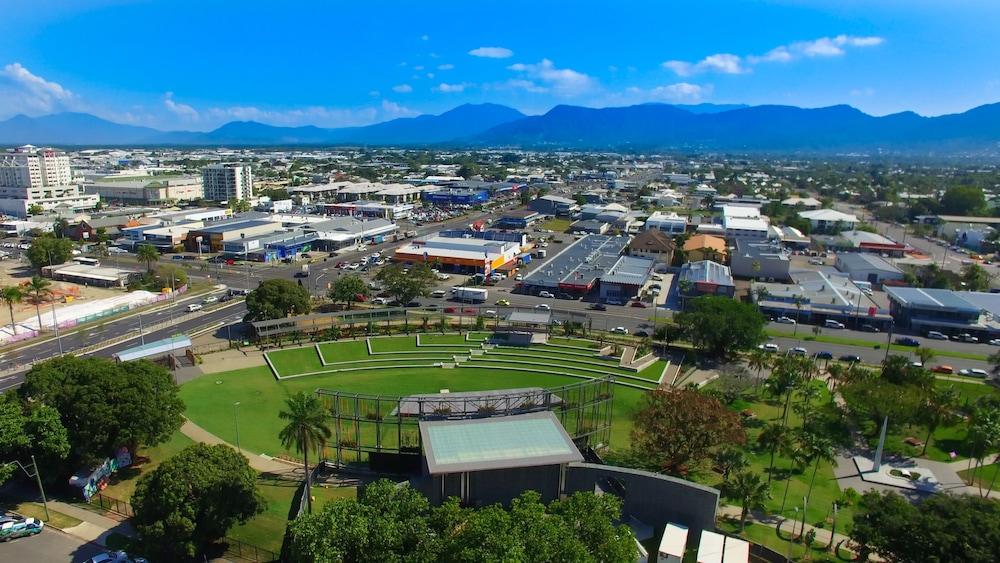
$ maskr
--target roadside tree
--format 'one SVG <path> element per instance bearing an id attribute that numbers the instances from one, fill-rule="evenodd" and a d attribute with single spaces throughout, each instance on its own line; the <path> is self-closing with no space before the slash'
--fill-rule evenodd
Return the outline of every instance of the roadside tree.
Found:
<path id="1" fill-rule="evenodd" d="M 739 302 L 727 297 L 703 296 L 688 301 L 685 310 L 675 315 L 675 321 L 693 345 L 710 355 L 718 357 L 732 355 L 739 351 L 751 349 L 765 340 L 764 329 L 766 319 L 753 305 Z"/>
<path id="2" fill-rule="evenodd" d="M 25 254 L 33 269 L 39 272 L 43 266 L 52 265 L 56 265 L 64 263 L 72 257 L 73 244 L 70 239 L 62 238 L 57 238 L 51 234 L 46 233 L 33 239 L 31 245 L 28 249 Z"/>
<path id="3" fill-rule="evenodd" d="M 310 295 L 306 289 L 290 280 L 284 279 L 269 279 L 264 281 L 246 297 L 247 313 L 244 318 L 246 322 L 283 318 L 293 315 L 307 314 L 311 309 Z"/>
<path id="4" fill-rule="evenodd" d="M 358 296 L 365 297 L 369 294 L 369 289 L 362 278 L 355 274 L 351 274 L 339 278 L 333 282 L 327 296 L 335 302 L 345 302 L 346 309 L 350 310 L 354 302 L 358 301 Z"/>
<path id="5" fill-rule="evenodd" d="M 386 292 L 403 306 L 418 297 L 428 295 L 436 280 L 436 276 L 427 263 L 421 263 L 414 266 L 405 272 L 402 264 L 390 264 L 382 268 L 376 276 L 376 280 L 382 284 Z"/>

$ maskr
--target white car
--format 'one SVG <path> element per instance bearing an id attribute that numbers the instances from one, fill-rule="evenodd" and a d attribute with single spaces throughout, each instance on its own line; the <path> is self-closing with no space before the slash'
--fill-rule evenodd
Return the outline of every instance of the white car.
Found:
<path id="1" fill-rule="evenodd" d="M 802 347 L 795 347 L 789 350 L 789 354 L 794 355 L 800 356 L 804 356 L 808 353 L 806 348 Z"/>
<path id="2" fill-rule="evenodd" d="M 778 318 L 773 322 L 781 324 L 789 324 L 793 325 L 796 324 L 796 320 L 786 316 L 783 316 Z"/>
<path id="3" fill-rule="evenodd" d="M 200 310 L 204 307 L 200 304 L 194 303 L 196 304 L 190 304 L 186 307 L 188 312 L 192 312 Z"/>
<path id="4" fill-rule="evenodd" d="M 385 298 L 381 297 L 376 297 L 371 300 L 372 305 L 386 305 L 389 301 Z"/>
<path id="5" fill-rule="evenodd" d="M 496 317 L 498 313 L 494 310 L 488 310 L 484 312 L 484 316 L 489 317 Z"/>
<path id="6" fill-rule="evenodd" d="M 1000 339 L 991 339 L 989 342 L 990 345 L 996 346 L 1000 346 Z"/>
<path id="7" fill-rule="evenodd" d="M 776 344 L 772 343 L 766 343 L 758 346 L 758 348 L 764 351 L 769 352 L 775 352 L 775 353 L 780 351 L 780 347 Z"/>
<path id="8" fill-rule="evenodd" d="M 523 281 L 524 277 L 522 274 L 517 274 L 515 277 L 515 281 Z"/>
<path id="9" fill-rule="evenodd" d="M 627 335 L 629 332 L 627 328 L 620 326 L 616 327 L 614 327 L 610 332 L 617 334 Z"/>
<path id="10" fill-rule="evenodd" d="M 542 298 L 554 298 L 554 294 L 550 292 L 546 291 L 543 291 L 539 292 L 538 296 Z"/>
<path id="11" fill-rule="evenodd" d="M 430 296 L 434 298 L 443 298 L 446 294 L 447 293 L 443 290 L 435 290 L 430 293 Z"/>
<path id="12" fill-rule="evenodd" d="M 969 369 L 961 369 L 959 372 L 960 375 L 978 378 L 985 378 L 989 375 L 985 370 L 977 368 L 971 368 Z"/>
<path id="13" fill-rule="evenodd" d="M 448 274 L 440 273 L 436 275 L 437 279 L 442 281 L 450 279 L 452 277 Z"/>
<path id="14" fill-rule="evenodd" d="M 539 304 L 534 307 L 535 309 L 539 310 L 543 310 L 547 311 L 551 310 L 551 307 L 547 304 L 542 303 L 544 304 Z"/>
<path id="15" fill-rule="evenodd" d="M 219 299 L 215 296 L 209 296 L 204 299 L 203 300 L 203 304 L 208 304 L 217 303 Z"/>
<path id="16" fill-rule="evenodd" d="M 826 320 L 824 324 L 825 328 L 842 329 L 847 328 L 844 324 L 838 321 L 832 320 Z"/>

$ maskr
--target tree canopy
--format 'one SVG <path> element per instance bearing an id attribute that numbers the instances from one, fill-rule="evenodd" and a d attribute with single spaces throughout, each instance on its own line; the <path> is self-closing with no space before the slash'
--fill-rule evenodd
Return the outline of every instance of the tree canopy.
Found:
<path id="1" fill-rule="evenodd" d="M 391 264 L 384 267 L 376 274 L 376 279 L 382 283 L 386 292 L 402 305 L 410 302 L 417 297 L 427 295 L 436 279 L 435 275 L 428 264 L 420 262 L 406 272 L 401 264 Z"/>
<path id="2" fill-rule="evenodd" d="M 16 460 L 28 464 L 30 455 L 35 455 L 37 463 L 44 467 L 51 467 L 60 463 L 69 453 L 69 444 L 66 430 L 54 408 L 44 404 L 27 404 L 19 401 L 13 393 L 0 394 L 0 484 L 7 480 L 17 469 L 15 465 L 6 465 Z"/>
<path id="3" fill-rule="evenodd" d="M 40 271 L 42 267 L 51 264 L 55 265 L 62 264 L 72 257 L 73 244 L 71 240 L 64 238 L 58 238 L 50 234 L 45 234 L 34 238 L 30 247 L 26 252 L 26 256 L 34 269 Z"/>
<path id="4" fill-rule="evenodd" d="M 672 474 L 685 475 L 693 466 L 711 457 L 715 448 L 745 443 L 746 435 L 738 415 L 727 408 L 719 400 L 696 390 L 684 389 L 656 389 L 644 395 L 635 417 L 632 432 L 632 448 L 640 457 L 651 461 L 660 469 Z"/>
<path id="5" fill-rule="evenodd" d="M 327 503 L 320 512 L 299 517 L 289 525 L 289 561 L 300 563 L 333 562 L 438 561 L 442 562 L 489 561 L 568 561 L 621 563 L 634 561 L 636 555 L 633 537 L 628 527 L 613 524 L 621 515 L 621 501 L 612 495 L 597 496 L 591 493 L 578 493 L 545 506 L 537 492 L 527 491 L 512 502 L 509 511 L 497 505 L 476 509 L 462 507 L 454 497 L 436 509 L 416 490 L 383 480 L 367 486 L 358 500 L 341 500 Z"/>
<path id="6" fill-rule="evenodd" d="M 306 289 L 290 280 L 284 279 L 269 279 L 264 281 L 246 297 L 247 313 L 245 317 L 246 322 L 282 318 L 292 315 L 308 314 L 311 309 L 310 295 Z"/>
<path id="7" fill-rule="evenodd" d="M 344 302 L 347 309 L 350 309 L 353 303 L 358 301 L 358 296 L 367 296 L 369 292 L 368 287 L 362 278 L 356 274 L 349 274 L 341 277 L 334 281 L 328 293 L 328 297 L 335 302 Z"/>
<path id="8" fill-rule="evenodd" d="M 132 498 L 135 515 L 133 521 L 145 548 L 152 556 L 165 561 L 187 560 L 202 552 L 213 542 L 225 536 L 232 526 L 245 522 L 265 509 L 266 503 L 257 488 L 257 475 L 245 457 L 226 445 L 209 446 L 201 443 L 189 446 L 140 478 Z"/>
<path id="9" fill-rule="evenodd" d="M 674 318 L 676 324 L 682 328 L 686 337 L 698 348 L 714 356 L 723 356 L 751 348 L 765 340 L 764 329 L 767 320 L 752 304 L 742 303 L 727 297 L 711 296 L 703 296 L 688 301 L 684 310 L 676 314 Z"/>
<path id="10" fill-rule="evenodd" d="M 915 505 L 895 493 L 868 492 L 864 495 L 854 516 L 851 538 L 861 549 L 861 560 L 867 560 L 867 553 L 874 553 L 889 561 L 904 563 L 941 563 L 955 561 L 974 563 L 995 561 L 1000 550 L 1000 504 L 993 500 L 966 495 L 935 494 Z"/>
<path id="11" fill-rule="evenodd" d="M 161 366 L 144 360 L 122 364 L 103 358 L 66 355 L 37 365 L 28 372 L 18 393 L 25 401 L 54 407 L 67 431 L 73 461 L 90 462 L 104 459 L 120 446 L 127 446 L 134 455 L 139 444 L 150 446 L 164 442 L 181 426 L 184 405 L 178 394 L 178 387 L 169 372 Z"/>
<path id="12" fill-rule="evenodd" d="M 957 215 L 977 215 L 982 213 L 986 205 L 985 197 L 982 189 L 974 186 L 960 185 L 949 187 L 941 199 L 941 212 L 946 214 Z"/>

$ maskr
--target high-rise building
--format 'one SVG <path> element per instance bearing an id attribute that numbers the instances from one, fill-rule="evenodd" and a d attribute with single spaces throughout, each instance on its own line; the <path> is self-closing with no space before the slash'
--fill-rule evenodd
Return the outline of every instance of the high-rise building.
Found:
<path id="1" fill-rule="evenodd" d="M 253 181 L 251 165 L 242 163 L 223 163 L 210 165 L 203 170 L 203 186 L 205 199 L 216 201 L 238 201 L 253 198 Z"/>
<path id="2" fill-rule="evenodd" d="M 99 196 L 84 193 L 80 185 L 73 183 L 68 156 L 51 148 L 38 148 L 31 145 L 25 145 L 0 154 L 0 212 L 20 217 L 25 217 L 32 206 L 37 205 L 46 211 L 57 210 L 75 211 L 94 208 L 99 201 Z"/>

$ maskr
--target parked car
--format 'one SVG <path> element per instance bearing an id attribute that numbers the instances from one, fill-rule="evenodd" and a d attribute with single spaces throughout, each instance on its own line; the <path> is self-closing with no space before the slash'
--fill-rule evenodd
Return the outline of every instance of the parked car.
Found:
<path id="1" fill-rule="evenodd" d="M 927 338 L 935 340 L 948 340 L 948 337 L 944 334 L 938 331 L 929 331 L 927 334 Z"/>
<path id="2" fill-rule="evenodd" d="M 844 329 L 845 325 L 841 322 L 834 320 L 830 319 L 825 321 L 824 326 L 827 328 L 840 329 Z"/>
<path id="3" fill-rule="evenodd" d="M 650 336 L 650 335 L 647 331 L 643 330 L 638 330 L 633 333 L 634 336 L 641 338 L 646 338 Z"/>
<path id="4" fill-rule="evenodd" d="M 795 319 L 786 316 L 782 316 L 777 318 L 774 322 L 781 324 L 788 324 L 793 325 L 797 324 Z"/>
<path id="5" fill-rule="evenodd" d="M 776 344 L 772 343 L 766 343 L 758 346 L 758 348 L 767 352 L 772 352 L 776 353 L 780 351 L 780 347 Z"/>
<path id="6" fill-rule="evenodd" d="M 937 365 L 933 367 L 929 370 L 935 373 L 946 374 L 950 374 L 954 373 L 954 367 L 947 365 Z"/>
<path id="7" fill-rule="evenodd" d="M 515 277 L 515 281 L 523 281 L 524 277 L 522 274 L 517 274 Z"/>
<path id="8" fill-rule="evenodd" d="M 616 299 L 608 299 L 604 302 L 608 305 L 620 306 L 624 303 Z"/>
<path id="9" fill-rule="evenodd" d="M 845 355 L 841 355 L 838 359 L 839 361 L 853 363 L 857 363 L 861 362 L 861 358 L 857 355 L 847 354 Z"/>
<path id="10" fill-rule="evenodd" d="M 896 344 L 904 346 L 919 346 L 919 341 L 913 338 L 909 337 L 900 337 L 895 340 Z"/>
<path id="11" fill-rule="evenodd" d="M 44 527 L 44 523 L 33 518 L 25 518 L 27 519 L 10 521 L 0 524 L 0 542 L 5 542 L 10 540 L 28 536 L 36 535 L 42 531 Z"/>
<path id="12" fill-rule="evenodd" d="M 817 358 L 815 359 L 831 360 L 833 358 L 833 354 L 831 352 L 827 351 L 821 351 L 816 353 L 815 357 Z"/>
<path id="13" fill-rule="evenodd" d="M 806 356 L 808 352 L 806 348 L 802 347 L 795 347 L 789 350 L 790 355 L 802 356 Z"/>
<path id="14" fill-rule="evenodd" d="M 967 333 L 964 333 L 952 338 L 958 341 L 969 343 L 978 343 L 980 339 Z"/>
<path id="15" fill-rule="evenodd" d="M 648 305 L 641 301 L 632 301 L 630 304 L 631 307 L 640 308 L 646 308 L 649 306 Z"/>
<path id="16" fill-rule="evenodd" d="M 630 333 L 629 332 L 627 328 L 620 326 L 611 329 L 610 333 L 626 335 Z"/>
<path id="17" fill-rule="evenodd" d="M 534 308 L 538 310 L 543 310 L 547 311 L 551 310 L 551 307 L 547 304 L 542 303 L 535 306 Z"/>
<path id="18" fill-rule="evenodd" d="M 430 293 L 430 296 L 434 298 L 441 298 L 445 297 L 447 291 L 443 290 L 435 290 Z"/>
<path id="19" fill-rule="evenodd" d="M 996 346 L 1000 346 L 1000 339 L 991 339 L 989 342 L 990 345 Z"/>
<path id="20" fill-rule="evenodd" d="M 606 311 L 607 309 L 605 305 L 600 303 L 595 303 L 588 307 L 592 310 L 599 311 Z"/>
<path id="21" fill-rule="evenodd" d="M 989 375 L 985 370 L 977 368 L 968 368 L 966 369 L 961 369 L 959 372 L 960 375 L 978 378 L 985 378 Z"/>
<path id="22" fill-rule="evenodd" d="M 386 305 L 388 302 L 387 298 L 381 297 L 376 297 L 371 300 L 372 305 Z"/>

